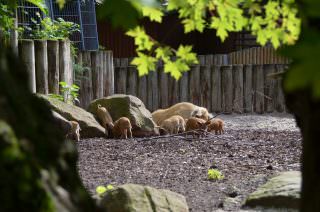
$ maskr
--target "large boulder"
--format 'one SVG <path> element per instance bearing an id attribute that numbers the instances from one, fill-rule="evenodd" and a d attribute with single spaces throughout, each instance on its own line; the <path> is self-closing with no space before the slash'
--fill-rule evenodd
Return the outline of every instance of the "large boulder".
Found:
<path id="1" fill-rule="evenodd" d="M 23 66 L 20 64 L 18 59 L 11 54 L 7 54 L 4 47 L 0 52 L 0 167 L 1 178 L 0 183 L 0 212 L 17 211 L 76 212 L 99 211 L 88 193 L 83 186 L 77 170 L 77 152 L 74 142 L 66 142 L 62 133 L 57 127 L 53 116 L 47 103 L 42 99 L 30 93 L 28 85 L 28 76 Z"/>
<path id="2" fill-rule="evenodd" d="M 70 121 L 76 121 L 79 123 L 81 130 L 80 132 L 81 138 L 104 137 L 105 135 L 105 130 L 96 120 L 92 114 L 79 107 L 69 104 L 66 103 L 54 98 L 44 95 L 38 95 L 47 101 L 52 109 L 53 110 L 58 113 L 66 119 Z"/>
<path id="3" fill-rule="evenodd" d="M 184 196 L 174 192 L 168 190 L 160 189 L 156 189 L 148 186 L 144 186 L 135 184 L 125 184 L 111 191 L 107 192 L 100 202 L 100 206 L 106 210 L 104 211 L 139 212 L 167 212 L 171 211 L 178 212 L 189 212 L 188 206 L 186 200 Z"/>
<path id="4" fill-rule="evenodd" d="M 268 182 L 260 187 L 254 192 L 250 194 L 246 201 L 244 206 L 252 207 L 275 208 L 298 209 L 300 202 L 301 178 L 301 173 L 297 171 L 291 171 L 289 172 L 284 172 L 275 177 L 271 178 Z"/>
<path id="5" fill-rule="evenodd" d="M 154 127 L 156 126 L 155 122 L 152 120 L 152 116 L 149 110 L 147 110 L 145 106 L 141 100 L 134 96 L 130 95 L 117 94 L 117 95 L 110 96 L 105 98 L 97 99 L 91 102 L 89 106 L 88 111 L 95 115 L 96 115 L 97 108 L 98 104 L 106 108 L 112 117 L 113 121 L 115 121 L 121 117 L 126 117 L 130 119 L 133 128 L 132 132 L 134 137 L 139 137 L 150 136 L 158 134 L 158 129 Z"/>

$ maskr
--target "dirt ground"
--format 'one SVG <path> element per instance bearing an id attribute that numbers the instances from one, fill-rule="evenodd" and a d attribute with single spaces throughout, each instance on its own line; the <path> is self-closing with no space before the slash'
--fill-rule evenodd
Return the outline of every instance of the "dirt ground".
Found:
<path id="1" fill-rule="evenodd" d="M 148 185 L 158 188 L 168 189 L 183 194 L 186 198 L 190 210 L 195 212 L 224 210 L 229 211 L 239 211 L 242 202 L 249 193 L 254 191 L 258 186 L 266 182 L 267 178 L 278 172 L 292 170 L 300 170 L 301 136 L 293 118 L 288 115 L 276 114 L 262 116 L 256 115 L 225 115 L 221 116 L 225 121 L 225 135 L 210 135 L 205 139 L 186 140 L 182 138 L 166 138 L 140 141 L 140 139 L 116 140 L 108 140 L 99 138 L 82 140 L 78 143 L 79 159 L 78 166 L 80 175 L 86 188 L 94 195 L 96 186 L 111 184 L 116 186 L 127 183 L 132 183 Z M 225 178 L 219 181 L 208 181 L 207 172 L 209 168 L 217 168 L 224 174 Z"/>

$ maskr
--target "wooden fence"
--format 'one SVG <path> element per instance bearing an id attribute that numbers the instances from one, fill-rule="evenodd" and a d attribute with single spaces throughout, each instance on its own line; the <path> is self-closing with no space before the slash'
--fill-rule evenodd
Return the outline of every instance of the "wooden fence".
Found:
<path id="1" fill-rule="evenodd" d="M 157 70 L 153 71 L 148 75 L 139 78 L 136 67 L 129 65 L 129 59 L 115 59 L 115 93 L 121 93 L 130 94 L 139 97 L 146 105 L 149 110 L 153 111 L 159 108 L 165 108 L 181 101 L 188 101 L 201 106 L 208 108 L 209 111 L 220 112 L 234 112 L 241 113 L 254 112 L 259 113 L 272 112 L 276 111 L 281 112 L 285 111 L 285 106 L 284 99 L 281 87 L 281 81 L 268 78 L 268 74 L 284 71 L 286 64 L 244 65 L 215 65 L 214 55 L 199 56 L 200 65 L 192 66 L 190 71 L 185 73 L 179 81 L 175 81 L 172 77 L 163 72 L 163 67 L 161 63 L 158 64 Z"/>
<path id="2" fill-rule="evenodd" d="M 35 93 L 50 94 L 48 93 L 59 94 L 59 82 L 64 81 L 71 85 L 73 81 L 72 59 L 70 49 L 70 40 L 63 41 L 29 40 L 19 40 L 19 55 L 20 59 L 24 62 L 29 78 L 29 83 L 31 92 Z"/>
<path id="3" fill-rule="evenodd" d="M 227 55 L 228 59 L 228 64 L 252 64 L 256 65 L 257 64 L 261 65 L 266 64 L 289 64 L 289 59 L 278 55 L 272 47 L 252 47 L 254 48 L 250 48 L 234 52 L 231 53 Z"/>
<path id="4" fill-rule="evenodd" d="M 244 55 L 249 56 L 248 52 L 238 53 L 239 57 L 235 57 L 235 63 L 242 62 L 246 64 L 230 64 L 230 55 L 213 55 L 199 56 L 199 65 L 192 66 L 190 71 L 183 74 L 182 78 L 178 82 L 163 71 L 163 65 L 159 62 L 156 69 L 146 76 L 138 77 L 136 67 L 130 65 L 130 58 L 114 59 L 111 51 L 80 52 L 75 62 L 82 69 L 74 75 L 73 63 L 70 51 L 70 41 L 20 40 L 19 45 L 19 57 L 24 61 L 29 74 L 30 87 L 33 92 L 46 94 L 50 93 L 59 94 L 59 81 L 66 81 L 70 86 L 73 82 L 80 86 L 80 106 L 86 109 L 92 100 L 117 93 L 134 95 L 141 99 L 149 110 L 153 111 L 159 108 L 165 108 L 179 102 L 186 101 L 205 107 L 214 112 L 236 112 L 240 113 L 249 112 L 263 113 L 276 111 L 281 112 L 285 111 L 284 99 L 281 87 L 281 81 L 268 78 L 267 74 L 283 71 L 288 61 L 268 59 L 256 60 L 251 64 L 250 59 L 240 60 Z M 269 58 L 271 54 L 261 54 Z M 267 64 L 272 60 L 275 64 Z M 264 50 L 259 50 L 255 52 L 264 52 Z"/>

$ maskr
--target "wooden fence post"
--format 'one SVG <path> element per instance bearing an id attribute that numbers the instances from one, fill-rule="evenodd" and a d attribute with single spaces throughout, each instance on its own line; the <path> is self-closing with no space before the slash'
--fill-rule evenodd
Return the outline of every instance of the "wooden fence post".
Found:
<path id="1" fill-rule="evenodd" d="M 48 64 L 47 45 L 47 41 L 45 40 L 36 40 L 34 41 L 35 45 L 35 61 L 36 79 L 36 83 L 37 93 L 48 94 Z"/>
<path id="2" fill-rule="evenodd" d="M 127 94 L 134 95 L 132 96 L 137 96 L 138 86 L 138 74 L 137 70 L 135 66 L 129 66 L 128 71 L 128 81 Z"/>
<path id="3" fill-rule="evenodd" d="M 82 108 L 87 108 L 92 100 L 93 100 L 92 76 L 91 63 L 91 56 L 90 52 L 86 51 L 88 52 L 82 52 L 82 63 L 84 68 L 83 75 L 82 73 L 83 79 L 81 80 L 80 91 L 81 92 L 80 99 L 80 104 Z"/>
<path id="4" fill-rule="evenodd" d="M 138 96 L 140 99 L 146 106 L 147 108 L 147 77 L 145 76 L 141 76 L 140 78 L 139 76 L 138 91 Z M 149 110 L 151 109 L 149 108 L 148 108 Z"/>
<path id="5" fill-rule="evenodd" d="M 26 68 L 28 75 L 29 86 L 30 90 L 32 93 L 36 93 L 36 83 L 35 60 L 34 41 L 32 40 L 20 40 L 19 47 L 19 54 L 22 61 Z"/>
<path id="6" fill-rule="evenodd" d="M 264 90 L 265 96 L 264 108 L 265 112 L 266 112 L 270 113 L 274 111 L 274 100 L 275 102 L 274 96 L 275 84 L 276 80 L 268 77 L 269 74 L 274 73 L 276 72 L 275 65 L 271 64 L 268 64 L 263 66 L 264 72 L 264 81 L 265 86 Z"/>
<path id="7" fill-rule="evenodd" d="M 189 97 L 189 92 L 188 94 L 189 88 L 189 81 L 188 76 L 189 78 L 189 72 L 184 72 L 180 80 L 180 87 L 179 85 L 180 93 L 179 91 L 180 101 L 183 102 L 187 102 Z"/>
<path id="8" fill-rule="evenodd" d="M 254 98 L 254 104 L 255 112 L 261 114 L 264 112 L 264 97 L 265 99 L 264 90 L 264 79 L 263 66 L 261 65 L 255 65 L 253 68 L 253 75 L 254 93 L 255 91 Z"/>
<path id="9" fill-rule="evenodd" d="M 48 85 L 49 93 L 58 94 L 59 94 L 59 42 L 55 40 L 48 40 L 47 42 L 48 66 Z"/>
<path id="10" fill-rule="evenodd" d="M 117 92 L 122 94 L 126 94 L 127 80 L 127 72 L 128 62 L 128 58 L 121 58 L 120 61 L 120 67 L 117 74 L 118 74 L 117 81 L 116 86 L 117 84 Z"/>
<path id="11" fill-rule="evenodd" d="M 224 112 L 232 112 L 232 108 L 233 92 L 233 88 L 232 81 L 233 83 L 232 74 L 232 66 L 228 65 L 229 66 L 222 66 L 221 69 L 222 75 L 221 73 L 222 95 L 222 108 Z"/>
<path id="12" fill-rule="evenodd" d="M 222 98 L 221 93 L 222 95 L 221 86 L 221 66 L 219 65 L 215 65 L 211 67 L 212 72 L 211 79 L 212 84 L 211 89 L 212 96 L 211 99 L 211 110 L 215 112 L 221 112 L 222 110 Z"/>
<path id="13" fill-rule="evenodd" d="M 232 79 L 233 77 L 233 94 L 234 92 L 233 99 L 233 111 L 239 113 L 243 113 L 244 111 L 244 97 L 243 92 L 244 94 L 243 77 L 243 65 L 234 65 L 233 68 Z"/>
<path id="14" fill-rule="evenodd" d="M 93 94 L 93 98 L 96 99 L 100 98 L 100 94 L 99 90 L 100 85 L 99 84 L 100 80 L 99 77 L 101 70 L 101 66 L 99 58 L 99 53 L 96 51 L 92 52 L 91 53 L 91 62 L 92 78 Z"/>
<path id="15" fill-rule="evenodd" d="M 169 105 L 169 91 L 168 74 L 163 72 L 163 66 L 161 62 L 158 68 L 159 77 L 159 81 L 160 99 L 160 107 L 163 108 L 167 108 Z M 187 87 L 186 89 L 188 89 Z"/>
<path id="16" fill-rule="evenodd" d="M 194 66 L 192 66 L 190 72 L 189 86 L 190 102 L 196 105 L 199 105 L 200 103 L 200 66 L 198 65 Z"/>
<path id="17" fill-rule="evenodd" d="M 253 66 L 251 65 L 245 65 L 244 68 L 244 112 L 249 112 L 249 113 L 254 111 L 253 108 L 253 71 Z"/>
<path id="18" fill-rule="evenodd" d="M 105 53 L 106 71 L 106 78 L 104 79 L 105 85 L 105 96 L 109 96 L 114 94 L 114 69 L 113 60 L 112 51 L 106 51 Z"/>
<path id="19" fill-rule="evenodd" d="M 277 79 L 275 84 L 275 93 L 276 91 L 275 100 L 275 109 L 279 112 L 284 112 L 286 108 L 285 104 L 285 100 L 283 92 L 282 83 L 282 79 Z M 283 72 L 285 68 L 286 67 L 282 64 L 278 64 L 277 66 L 276 64 L 276 71 L 279 72 Z"/>
<path id="20" fill-rule="evenodd" d="M 175 104 L 179 102 L 179 82 L 174 79 L 171 75 L 168 75 L 168 83 L 169 85 L 167 89 L 169 90 L 168 94 L 169 100 L 169 102 L 168 100 L 170 106 Z"/>
<path id="21" fill-rule="evenodd" d="M 70 85 L 72 84 L 72 71 L 70 65 L 70 59 L 71 61 L 70 52 L 70 41 L 68 40 L 59 40 L 59 80 L 60 82 L 63 81 Z"/>
<path id="22" fill-rule="evenodd" d="M 213 62 L 213 57 L 210 57 L 209 55 L 205 57 L 201 64 L 201 60 L 200 63 L 201 65 L 200 70 L 200 82 L 201 88 L 200 86 L 201 94 L 200 105 L 208 109 L 208 111 L 211 111 L 211 84 L 212 86 L 211 79 L 211 66 Z"/>

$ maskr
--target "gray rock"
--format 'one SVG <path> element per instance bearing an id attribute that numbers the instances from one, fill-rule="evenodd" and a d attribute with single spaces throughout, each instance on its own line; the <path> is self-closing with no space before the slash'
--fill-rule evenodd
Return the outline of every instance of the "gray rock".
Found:
<path id="1" fill-rule="evenodd" d="M 61 116 L 70 121 L 77 121 L 79 124 L 81 129 L 80 134 L 81 134 L 81 138 L 104 137 L 105 135 L 105 129 L 99 124 L 91 113 L 89 113 L 81 108 L 70 104 L 65 103 L 59 100 L 43 95 L 37 95 L 42 98 L 48 102 L 52 110 L 53 110 L 61 115 Z"/>
<path id="2" fill-rule="evenodd" d="M 174 192 L 168 190 L 158 189 L 152 188 L 152 187 L 133 184 L 126 184 L 117 188 L 106 193 L 106 194 L 102 199 L 100 203 L 103 208 L 107 211 L 135 212 L 168 212 L 172 211 L 177 212 L 188 212 L 189 210 L 184 196 Z"/>
<path id="3" fill-rule="evenodd" d="M 157 126 L 152 119 L 152 116 L 149 110 L 147 110 L 145 106 L 141 100 L 136 97 L 131 95 L 126 95 L 119 94 L 111 96 L 105 98 L 97 99 L 90 103 L 88 111 L 95 115 L 96 115 L 97 105 L 99 104 L 107 109 L 111 116 L 114 121 L 122 117 L 126 117 L 130 119 L 133 128 L 132 131 L 134 137 L 142 137 L 155 135 L 159 134 L 158 129 L 154 127 Z"/>
<path id="4" fill-rule="evenodd" d="M 297 171 L 291 171 L 289 172 L 284 172 L 275 177 L 271 178 L 268 182 L 260 187 L 254 192 L 250 194 L 245 203 L 244 207 L 254 207 L 275 208 L 298 209 L 300 202 L 301 178 L 301 173 Z"/>
<path id="5" fill-rule="evenodd" d="M 66 135 L 71 131 L 72 127 L 71 123 L 63 117 L 58 113 L 54 111 L 52 111 L 53 117 L 54 117 L 54 121 L 57 126 L 61 131 L 64 134 L 62 135 Z"/>

